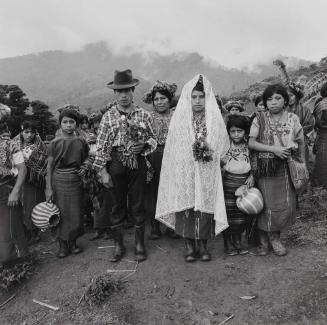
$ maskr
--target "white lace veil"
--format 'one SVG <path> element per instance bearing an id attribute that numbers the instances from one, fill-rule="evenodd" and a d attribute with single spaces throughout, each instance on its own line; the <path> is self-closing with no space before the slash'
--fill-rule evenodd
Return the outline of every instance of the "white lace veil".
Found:
<path id="1" fill-rule="evenodd" d="M 192 121 L 191 93 L 199 79 L 199 74 L 185 85 L 183 89 L 175 111 L 171 120 L 163 157 L 158 195 L 156 214 L 156 219 L 160 221 L 169 227 L 175 229 L 175 213 L 186 209 L 193 208 L 197 211 L 214 214 L 216 235 L 228 227 L 224 198 L 220 166 L 220 159 L 227 151 L 229 147 L 229 139 L 224 122 L 217 104 L 213 90 L 209 81 L 203 76 L 203 83 L 205 94 L 205 113 L 207 132 L 207 142 L 209 146 L 213 151 L 213 160 L 209 162 L 196 162 L 193 156 L 192 147 L 195 140 Z"/>

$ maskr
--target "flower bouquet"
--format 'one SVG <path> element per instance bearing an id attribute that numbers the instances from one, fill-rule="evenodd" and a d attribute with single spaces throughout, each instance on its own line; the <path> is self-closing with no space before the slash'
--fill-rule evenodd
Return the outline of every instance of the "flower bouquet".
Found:
<path id="1" fill-rule="evenodd" d="M 141 121 L 128 119 L 126 122 L 127 123 L 126 140 L 124 149 L 121 153 L 121 160 L 123 164 L 131 169 L 138 169 L 137 156 L 133 151 L 134 144 L 141 142 L 146 142 L 150 135 L 145 123 Z"/>
<path id="2" fill-rule="evenodd" d="M 204 137 L 200 135 L 201 136 L 198 136 L 192 146 L 193 154 L 195 161 L 197 161 L 208 162 L 213 160 L 212 153 L 213 155 L 213 150 L 210 149 Z"/>

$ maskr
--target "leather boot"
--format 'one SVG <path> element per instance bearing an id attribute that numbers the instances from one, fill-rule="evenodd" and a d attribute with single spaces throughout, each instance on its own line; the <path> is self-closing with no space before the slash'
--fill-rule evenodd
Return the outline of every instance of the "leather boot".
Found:
<path id="1" fill-rule="evenodd" d="M 161 236 L 160 226 L 160 222 L 156 220 L 152 220 L 151 223 L 151 232 L 148 238 L 151 240 L 156 240 L 160 238 Z"/>
<path id="2" fill-rule="evenodd" d="M 143 225 L 141 226 L 135 226 L 135 261 L 140 262 L 146 260 L 146 252 L 144 244 L 144 234 L 145 226 Z"/>
<path id="3" fill-rule="evenodd" d="M 60 237 L 59 239 L 58 237 L 59 249 L 57 253 L 57 257 L 62 258 L 63 258 L 69 255 L 69 253 L 68 242 L 64 240 L 63 241 Z"/>
<path id="4" fill-rule="evenodd" d="M 232 236 L 230 232 L 226 231 L 223 232 L 224 246 L 224 250 L 225 254 L 229 256 L 233 256 L 238 255 L 238 252 L 236 248 L 232 242 Z"/>
<path id="5" fill-rule="evenodd" d="M 268 236 L 267 232 L 263 231 L 264 230 L 259 229 L 259 246 L 257 250 L 257 254 L 255 254 L 261 256 L 265 256 L 268 254 L 269 250 L 269 245 Z"/>
<path id="6" fill-rule="evenodd" d="M 279 256 L 283 256 L 287 254 L 287 251 L 283 244 L 281 243 L 280 238 L 280 231 L 276 231 L 272 232 L 269 232 L 268 234 L 269 240 L 275 254 L 275 255 Z"/>
<path id="7" fill-rule="evenodd" d="M 200 249 L 200 253 L 201 261 L 207 262 L 205 261 L 211 261 L 211 255 L 208 251 L 207 246 L 207 239 L 201 239 L 199 243 Z"/>
<path id="8" fill-rule="evenodd" d="M 196 253 L 195 244 L 195 240 L 193 239 L 186 238 L 185 241 L 186 250 L 185 259 L 186 262 L 192 262 L 196 261 Z"/>
<path id="9" fill-rule="evenodd" d="M 123 244 L 123 236 L 121 227 L 117 227 L 112 229 L 114 240 L 114 244 L 115 246 L 112 258 L 110 261 L 113 262 L 117 262 L 121 260 L 125 254 L 126 253 L 126 249 L 124 245 Z"/>
<path id="10" fill-rule="evenodd" d="M 74 254 L 78 254 L 82 252 L 82 250 L 79 246 L 78 247 L 76 243 L 76 239 L 74 240 L 69 241 L 69 246 L 70 252 Z"/>

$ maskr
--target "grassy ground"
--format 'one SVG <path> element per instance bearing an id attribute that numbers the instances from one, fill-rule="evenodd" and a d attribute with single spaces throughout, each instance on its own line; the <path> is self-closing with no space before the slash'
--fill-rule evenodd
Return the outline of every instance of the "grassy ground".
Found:
<path id="1" fill-rule="evenodd" d="M 32 278 L 13 288 L 8 292 L 1 290 L 0 295 L 0 304 L 15 293 L 14 298 L 0 309 L 0 324 L 122 324 L 163 325 L 192 324 L 200 325 L 219 324 L 233 314 L 227 325 L 243 324 L 327 324 L 327 244 L 326 215 L 327 193 L 320 189 L 311 190 L 300 198 L 300 206 L 296 225 L 282 236 L 289 249 L 289 255 L 280 258 L 270 253 L 267 257 L 248 256 L 224 257 L 222 240 L 219 236 L 209 244 L 214 259 L 209 263 L 197 262 L 193 264 L 185 264 L 183 256 L 184 245 L 181 239 L 174 240 L 164 237 L 157 241 L 147 241 L 148 260 L 138 265 L 133 260 L 133 230 L 126 231 L 127 256 L 118 264 L 113 264 L 109 261 L 112 249 L 112 241 L 88 242 L 88 233 L 80 239 L 79 243 L 84 249 L 84 253 L 60 260 L 55 257 L 56 244 L 50 235 L 44 235 L 41 243 L 33 248 L 39 260 Z M 85 301 L 79 302 L 91 281 L 104 274 L 108 274 L 112 281 L 123 280 L 121 290 L 114 290 L 104 303 L 98 306 L 89 306 Z M 60 307 L 57 312 L 34 303 L 33 298 Z M 255 296 L 252 300 L 241 299 L 245 296 Z M 121 270 L 135 270 L 135 272 L 126 272 Z M 113 274 L 112 270 L 120 271 Z"/>

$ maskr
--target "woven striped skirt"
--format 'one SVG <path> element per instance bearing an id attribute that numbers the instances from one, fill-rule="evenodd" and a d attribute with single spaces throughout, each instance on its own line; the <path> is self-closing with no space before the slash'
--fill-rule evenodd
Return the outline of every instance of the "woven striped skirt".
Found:
<path id="1" fill-rule="evenodd" d="M 22 197 L 23 207 L 24 219 L 24 223 L 25 227 L 29 230 L 36 229 L 32 222 L 31 216 L 33 208 L 38 204 L 45 201 L 45 197 L 44 190 L 45 189 L 37 187 L 30 183 L 26 182 L 23 186 Z"/>
<path id="2" fill-rule="evenodd" d="M 1 185 L 0 188 L 0 263 L 12 261 L 19 257 L 23 257 L 28 255 L 28 247 L 24 232 L 22 217 L 22 209 L 20 204 L 14 207 L 8 207 L 8 198 L 13 187 L 9 185 Z"/>
<path id="3" fill-rule="evenodd" d="M 74 171 L 64 170 L 55 170 L 53 177 L 53 186 L 55 202 L 59 209 L 61 214 L 61 220 L 57 230 L 57 237 L 63 240 L 74 240 L 78 237 L 83 234 L 83 196 L 82 183 L 80 177 Z"/>
<path id="4" fill-rule="evenodd" d="M 264 203 L 264 209 L 258 217 L 258 228 L 265 231 L 281 231 L 294 223 L 296 216 L 296 193 L 289 174 L 287 163 L 285 162 L 279 166 L 276 172 L 276 175 L 272 177 L 261 177 L 258 181 L 258 187 L 263 195 Z"/>
<path id="5" fill-rule="evenodd" d="M 245 229 L 251 220 L 251 218 L 239 210 L 236 204 L 236 199 L 235 192 L 238 188 L 244 184 L 250 173 L 242 174 L 237 174 L 225 172 L 223 176 L 223 182 L 224 196 L 227 216 L 229 227 L 226 231 L 233 233 L 242 233 Z"/>

